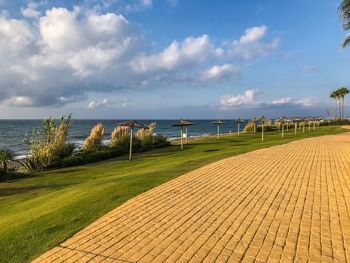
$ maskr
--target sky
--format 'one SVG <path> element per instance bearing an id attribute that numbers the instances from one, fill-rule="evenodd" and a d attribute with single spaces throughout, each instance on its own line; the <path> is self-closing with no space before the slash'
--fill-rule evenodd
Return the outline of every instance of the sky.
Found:
<path id="1" fill-rule="evenodd" d="M 263 115 L 273 118 L 284 116 L 314 116 L 331 117 L 334 113 L 334 102 L 329 99 L 329 91 L 342 86 L 350 87 L 350 49 L 341 48 L 342 41 L 346 35 L 342 28 L 338 10 L 339 0 L 299 0 L 287 1 L 269 0 L 234 1 L 186 0 L 90 0 L 71 1 L 64 0 L 0 0 L 0 119 L 33 119 L 72 113 L 75 118 L 96 119 L 185 119 L 246 118 Z M 350 116 L 350 98 L 345 101 L 346 116 Z"/>

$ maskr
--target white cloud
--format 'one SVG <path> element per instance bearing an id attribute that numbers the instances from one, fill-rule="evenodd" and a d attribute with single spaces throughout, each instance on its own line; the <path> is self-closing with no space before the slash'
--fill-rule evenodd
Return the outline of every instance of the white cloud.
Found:
<path id="1" fill-rule="evenodd" d="M 319 101 L 317 97 L 307 97 L 300 99 L 294 99 L 291 97 L 284 97 L 272 100 L 272 102 L 266 102 L 258 101 L 257 97 L 263 93 L 259 90 L 255 89 L 256 90 L 246 90 L 243 94 L 235 95 L 225 95 L 220 98 L 219 104 L 220 108 L 224 109 L 228 109 L 240 107 L 252 108 L 267 109 L 277 108 L 284 107 L 312 107 L 318 105 Z"/>
<path id="2" fill-rule="evenodd" d="M 106 98 L 104 99 L 100 102 L 95 101 L 91 101 L 88 105 L 88 108 L 93 109 L 104 106 L 108 104 L 108 100 Z"/>
<path id="3" fill-rule="evenodd" d="M 309 107 L 317 105 L 319 103 L 319 99 L 316 97 L 305 97 L 307 98 L 303 98 L 296 101 L 296 103 L 306 107 Z"/>
<path id="4" fill-rule="evenodd" d="M 296 100 L 291 97 L 286 97 L 278 99 L 272 101 L 272 104 L 277 105 L 288 105 L 286 104 L 292 105 L 290 104 L 305 106 L 303 107 L 308 107 L 317 105 L 319 102 L 318 98 L 316 97 L 307 97 L 300 99 Z"/>
<path id="5" fill-rule="evenodd" d="M 203 73 L 203 79 L 206 80 L 218 79 L 231 78 L 237 78 L 240 71 L 239 68 L 236 67 L 230 64 L 225 64 L 221 66 L 219 65 L 215 65 L 210 68 Z"/>
<path id="6" fill-rule="evenodd" d="M 283 97 L 285 98 L 280 98 L 272 101 L 272 104 L 284 104 L 291 103 L 293 99 L 291 98 L 293 97 Z"/>
<path id="7" fill-rule="evenodd" d="M 261 94 L 261 91 L 260 91 L 256 89 L 252 89 L 250 90 L 246 90 L 243 94 L 235 95 L 225 95 L 221 97 L 220 102 L 220 106 L 226 108 L 231 108 L 239 106 L 250 106 L 259 104 L 260 103 L 256 101 L 256 97 Z"/>
<path id="8" fill-rule="evenodd" d="M 219 48 L 215 48 L 210 40 L 208 35 L 204 35 L 199 37 L 188 37 L 182 42 L 173 41 L 172 44 L 162 51 L 162 52 L 150 55 L 144 55 L 140 56 L 133 61 L 132 60 L 131 66 L 135 71 L 141 73 L 145 73 L 155 71 L 163 71 L 161 70 L 170 71 L 175 70 L 181 67 L 188 67 L 193 66 L 197 64 L 201 64 L 207 61 L 212 58 L 215 58 L 223 54 L 223 50 Z"/>
<path id="9" fill-rule="evenodd" d="M 37 10 L 38 5 L 37 4 L 33 2 L 29 2 L 26 8 L 21 7 L 21 12 L 24 17 L 29 18 L 38 18 L 41 14 L 41 12 Z"/>
<path id="10" fill-rule="evenodd" d="M 33 18 L 37 16 L 35 21 L 29 21 L 25 19 L 13 19 L 4 14 L 0 14 L 0 89 L 1 95 L 0 104 L 39 106 L 59 106 L 81 100 L 86 100 L 90 93 L 105 93 L 118 92 L 124 89 L 132 89 L 182 85 L 197 85 L 207 82 L 233 81 L 239 77 L 239 68 L 236 64 L 236 58 L 227 56 L 232 50 L 232 46 L 218 45 L 205 34 L 201 36 L 191 36 L 181 40 L 175 40 L 168 46 L 158 51 L 146 50 L 150 45 L 150 41 L 145 41 L 144 32 L 123 16 L 115 13 L 103 13 L 102 8 L 75 7 L 71 10 L 64 8 L 51 8 L 42 13 L 35 13 L 37 5 L 33 1 L 28 4 L 27 8 L 32 8 L 32 13 L 22 8 L 23 15 Z M 267 27 L 247 29 L 245 34 L 239 38 L 240 45 L 264 45 L 262 39 L 266 34 Z M 133 1 L 145 7 L 153 5 L 152 1 Z M 99 103 L 91 98 L 91 107 Z M 120 102 L 119 105 L 127 105 L 128 101 Z M 22 100 L 17 98 L 28 98 Z"/>
<path id="11" fill-rule="evenodd" d="M 124 8 L 126 13 L 135 12 L 137 12 L 145 9 L 150 8 L 153 6 L 153 1 L 151 0 L 138 0 L 133 3 L 130 3 L 125 6 L 125 8 Z"/>
<path id="12" fill-rule="evenodd" d="M 89 101 L 88 108 L 90 109 L 94 109 L 103 107 L 108 106 L 114 106 L 118 108 L 124 108 L 128 107 L 131 101 L 130 99 L 126 98 L 119 99 L 114 101 L 107 100 L 105 97 L 101 102 L 94 100 L 90 102 Z"/>
<path id="13" fill-rule="evenodd" d="M 244 44 L 254 42 L 259 40 L 266 34 L 267 28 L 265 25 L 261 25 L 263 26 L 254 27 L 246 29 L 245 34 L 240 38 L 239 42 L 240 44 Z"/>
<path id="14" fill-rule="evenodd" d="M 251 60 L 260 57 L 265 56 L 278 47 L 279 41 L 278 37 L 274 39 L 269 43 L 263 43 L 262 38 L 266 36 L 267 31 L 267 27 L 264 25 L 256 27 L 248 28 L 243 35 L 239 40 L 235 40 L 231 42 L 226 43 L 228 47 L 228 54 L 231 59 L 237 59 L 237 58 L 245 60 Z"/>
<path id="15" fill-rule="evenodd" d="M 13 106 L 22 106 L 20 107 L 27 106 L 32 106 L 33 102 L 32 102 L 31 98 L 28 97 L 14 96 L 5 100 L 4 104 L 6 105 Z"/>

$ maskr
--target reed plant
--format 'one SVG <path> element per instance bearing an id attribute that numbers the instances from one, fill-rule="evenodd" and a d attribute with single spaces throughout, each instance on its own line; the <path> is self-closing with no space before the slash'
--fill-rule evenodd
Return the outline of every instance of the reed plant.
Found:
<path id="1" fill-rule="evenodd" d="M 102 150 L 103 146 L 103 137 L 105 130 L 105 128 L 103 124 L 102 123 L 98 123 L 95 127 L 93 127 L 90 133 L 90 134 L 85 141 L 83 145 L 83 151 L 86 152 L 94 152 Z"/>

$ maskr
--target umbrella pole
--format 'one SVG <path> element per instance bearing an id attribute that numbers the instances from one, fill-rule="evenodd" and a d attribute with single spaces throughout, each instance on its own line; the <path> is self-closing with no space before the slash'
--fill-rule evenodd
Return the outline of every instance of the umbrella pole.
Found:
<path id="1" fill-rule="evenodd" d="M 254 133 L 256 133 L 256 123 L 254 121 Z"/>
<path id="2" fill-rule="evenodd" d="M 311 122 L 309 120 L 308 125 L 308 130 L 310 133 L 311 127 Z"/>
<path id="3" fill-rule="evenodd" d="M 186 144 L 188 144 L 188 128 L 186 126 Z"/>
<path id="4" fill-rule="evenodd" d="M 282 138 L 284 138 L 284 124 L 282 124 Z"/>
<path id="5" fill-rule="evenodd" d="M 217 139 L 219 139 L 220 135 L 220 127 L 221 126 L 217 125 Z"/>
<path id="6" fill-rule="evenodd" d="M 129 158 L 129 162 L 133 161 L 132 160 L 132 151 L 133 137 L 133 128 L 131 125 L 130 134 L 130 143 Z"/>
<path id="7" fill-rule="evenodd" d="M 264 123 L 262 123 L 262 143 L 264 140 Z"/>
<path id="8" fill-rule="evenodd" d="M 294 124 L 295 128 L 295 136 L 297 133 L 297 123 Z"/>
<path id="9" fill-rule="evenodd" d="M 305 133 L 305 122 L 303 122 L 303 133 Z"/>
<path id="10" fill-rule="evenodd" d="M 287 123 L 287 129 L 286 129 L 288 132 L 289 128 L 289 123 Z"/>
<path id="11" fill-rule="evenodd" d="M 317 129 L 316 128 L 315 126 L 316 122 L 314 120 L 313 125 L 313 130 Z"/>
<path id="12" fill-rule="evenodd" d="M 181 135 L 180 142 L 181 146 L 181 150 L 183 150 L 183 128 L 181 125 L 180 137 Z"/>
<path id="13" fill-rule="evenodd" d="M 240 134 L 240 123 L 238 123 L 238 137 Z"/>

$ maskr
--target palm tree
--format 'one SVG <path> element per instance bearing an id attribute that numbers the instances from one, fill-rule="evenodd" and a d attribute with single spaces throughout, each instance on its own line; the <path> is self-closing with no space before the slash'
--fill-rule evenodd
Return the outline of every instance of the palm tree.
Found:
<path id="1" fill-rule="evenodd" d="M 336 121 L 337 119 L 338 103 L 337 95 L 336 91 L 332 91 L 330 94 L 330 98 L 332 98 L 333 99 L 335 103 L 334 118 Z"/>
<path id="2" fill-rule="evenodd" d="M 7 172 L 8 168 L 8 162 L 14 160 L 15 154 L 13 151 L 6 149 L 1 149 L 0 152 L 0 162 L 2 163 L 2 167 L 5 172 Z"/>
<path id="3" fill-rule="evenodd" d="M 339 7 L 340 12 L 340 16 L 343 22 L 343 26 L 344 30 L 349 30 L 350 28 L 350 0 L 342 0 L 342 1 Z M 343 43 L 343 48 L 348 47 L 346 46 L 350 45 L 350 36 L 347 36 Z"/>
<path id="4" fill-rule="evenodd" d="M 350 91 L 349 89 L 345 87 L 342 87 L 338 89 L 339 95 L 341 99 L 342 108 L 341 111 L 342 112 L 341 115 L 341 119 L 344 119 L 345 115 L 344 110 L 344 98 L 348 93 L 349 95 Z"/>

